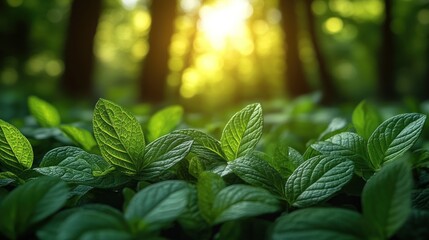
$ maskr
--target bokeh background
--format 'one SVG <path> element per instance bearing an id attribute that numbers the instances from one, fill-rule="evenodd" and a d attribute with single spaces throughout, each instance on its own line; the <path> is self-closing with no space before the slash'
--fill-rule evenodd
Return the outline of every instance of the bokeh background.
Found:
<path id="1" fill-rule="evenodd" d="M 46 1 L 24 0 L 5 0 L 0 2 L 0 103 L 2 118 L 25 115 L 27 96 L 35 95 L 54 103 L 67 102 L 71 105 L 91 105 L 101 96 L 123 105 L 147 104 L 151 105 L 182 104 L 187 111 L 215 111 L 242 102 L 292 99 L 307 94 L 318 93 L 322 104 L 354 102 L 370 98 L 382 101 L 400 101 L 406 98 L 421 102 L 429 97 L 429 0 L 152 0 L 56 0 Z"/>

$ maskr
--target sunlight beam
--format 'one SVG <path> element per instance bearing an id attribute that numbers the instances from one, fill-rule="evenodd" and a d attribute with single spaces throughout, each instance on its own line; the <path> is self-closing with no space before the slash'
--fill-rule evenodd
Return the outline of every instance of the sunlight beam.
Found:
<path id="1" fill-rule="evenodd" d="M 224 48 L 228 39 L 236 38 L 245 35 L 246 25 L 246 21 L 251 15 L 253 11 L 252 7 L 248 1 L 249 0 L 236 0 L 232 1 L 220 1 L 215 4 L 203 6 L 200 12 L 200 21 L 198 25 L 199 30 L 203 33 L 213 48 L 220 50 Z"/>

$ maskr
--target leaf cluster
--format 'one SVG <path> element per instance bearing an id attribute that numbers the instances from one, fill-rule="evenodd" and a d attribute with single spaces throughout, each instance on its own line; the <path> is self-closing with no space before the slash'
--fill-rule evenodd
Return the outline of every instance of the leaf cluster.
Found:
<path id="1" fill-rule="evenodd" d="M 44 239 L 239 239 L 388 239 L 394 236 L 406 239 L 410 235 L 407 229 L 416 228 L 426 234 L 419 222 L 428 220 L 428 184 L 412 177 L 417 173 L 424 173 L 429 166 L 429 151 L 423 148 L 414 149 L 424 127 L 426 116 L 420 113 L 402 113 L 382 121 L 375 107 L 366 102 L 359 104 L 353 112 L 351 128 L 342 120 L 335 119 L 319 137 L 311 142 L 303 153 L 280 142 L 274 152 L 263 151 L 258 145 L 263 136 L 264 118 L 261 105 L 257 103 L 249 105 L 234 114 L 225 125 L 219 139 L 201 130 L 179 127 L 184 114 L 181 106 L 171 106 L 154 113 L 144 125 L 128 110 L 108 100 L 100 99 L 93 110 L 92 131 L 72 124 L 63 124 L 56 107 L 32 95 L 28 105 L 32 115 L 41 128 L 59 131 L 70 144 L 49 149 L 40 160 L 34 154 L 37 145 L 11 124 L 0 119 L 0 237 L 8 239 L 23 239 L 29 237 Z"/>

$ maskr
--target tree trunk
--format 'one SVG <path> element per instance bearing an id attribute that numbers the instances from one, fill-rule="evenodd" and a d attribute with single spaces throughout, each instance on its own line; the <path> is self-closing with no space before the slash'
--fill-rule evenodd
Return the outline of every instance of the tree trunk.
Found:
<path id="1" fill-rule="evenodd" d="M 148 40 L 149 44 L 149 51 L 143 63 L 143 69 L 140 78 L 140 100 L 151 103 L 159 103 L 165 100 L 166 80 L 168 72 L 169 48 L 172 36 L 174 32 L 174 22 L 177 12 L 177 0 L 152 0 L 151 9 L 152 22 Z"/>
<path id="2" fill-rule="evenodd" d="M 394 49 L 394 35 L 390 27 L 392 22 L 392 0 L 384 0 L 384 9 L 385 17 L 384 21 L 382 25 L 382 32 L 381 47 L 379 59 L 380 59 L 379 68 L 379 78 L 378 93 L 380 98 L 384 100 L 393 100 L 397 95 L 395 89 L 394 66 L 394 56 L 395 58 Z"/>
<path id="3" fill-rule="evenodd" d="M 315 23 L 315 18 L 311 7 L 313 0 L 306 0 L 305 4 L 305 8 L 308 24 L 308 29 L 310 36 L 311 43 L 312 43 L 315 55 L 319 68 L 319 72 L 322 94 L 322 103 L 327 104 L 333 103 L 338 98 L 338 94 L 329 71 L 318 40 Z"/>
<path id="4" fill-rule="evenodd" d="M 92 73 L 93 75 L 94 57 L 93 53 L 94 39 L 99 19 L 102 9 L 102 0 L 93 0 L 89 1 L 83 0 L 74 0 L 72 3 L 66 42 L 65 43 L 64 63 L 65 67 L 62 82 L 62 89 L 66 95 L 76 98 L 90 99 L 93 94 Z"/>
<path id="5" fill-rule="evenodd" d="M 306 80 L 302 63 L 299 57 L 298 26 L 298 21 L 296 11 L 296 0 L 288 0 L 286 1 L 279 1 L 279 8 L 282 14 L 282 27 L 285 34 L 286 58 L 286 65 L 287 69 L 286 76 L 286 92 L 288 92 L 290 97 L 296 97 L 300 95 L 305 94 L 310 92 L 310 88 Z"/>

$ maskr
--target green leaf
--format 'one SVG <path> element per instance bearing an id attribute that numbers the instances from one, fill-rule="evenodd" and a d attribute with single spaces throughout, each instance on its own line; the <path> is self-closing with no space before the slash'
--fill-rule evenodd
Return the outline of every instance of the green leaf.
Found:
<path id="1" fill-rule="evenodd" d="M 55 239 L 62 240 L 68 240 L 77 239 L 82 240 L 103 239 L 109 239 L 113 240 L 118 239 L 133 239 L 127 223 L 120 212 L 115 209 L 105 206 L 103 210 L 95 209 L 83 209 L 67 217 L 63 223 L 59 227 L 58 236 L 55 236 Z"/>
<path id="2" fill-rule="evenodd" d="M 334 135 L 346 130 L 348 127 L 347 121 L 345 119 L 341 118 L 334 118 L 329 124 L 327 128 L 320 134 L 319 139 L 319 140 L 323 140 L 328 138 Z"/>
<path id="3" fill-rule="evenodd" d="M 366 151 L 366 143 L 364 139 L 360 136 L 355 133 L 348 132 L 344 132 L 333 136 L 329 138 L 324 141 L 317 142 L 311 145 L 312 148 L 321 153 L 327 155 L 338 156 L 345 157 L 353 161 L 355 166 L 355 172 L 360 176 L 367 176 L 372 175 L 371 165 L 368 158 Z"/>
<path id="4" fill-rule="evenodd" d="M 300 164 L 304 162 L 304 159 L 302 155 L 296 150 L 294 148 L 283 145 L 278 145 L 275 150 L 274 155 L 270 164 L 284 177 L 289 177 L 292 173 Z"/>
<path id="5" fill-rule="evenodd" d="M 325 200 L 340 190 L 353 176 L 353 162 L 345 158 L 330 156 L 320 155 L 307 160 L 301 164 L 292 174 L 288 179 L 285 186 L 286 197 L 289 201 L 290 204 L 296 207 L 306 207 L 317 204 Z"/>
<path id="6" fill-rule="evenodd" d="M 198 157 L 192 157 L 189 161 L 189 165 L 188 170 L 189 174 L 196 178 L 198 178 L 200 173 L 204 171 L 205 171 L 205 169 L 204 165 L 200 160 Z"/>
<path id="7" fill-rule="evenodd" d="M 259 103 L 249 105 L 240 111 L 235 114 L 229 121 L 225 127 L 222 133 L 221 140 L 221 146 L 228 160 L 233 160 L 250 152 L 255 148 L 262 135 L 263 120 L 262 109 Z"/>
<path id="8" fill-rule="evenodd" d="M 407 113 L 405 114 L 401 114 L 388 119 L 379 126 L 377 128 L 370 137 L 368 141 L 368 150 L 371 162 L 374 169 L 379 169 L 384 162 L 393 160 L 399 157 L 409 149 L 410 149 L 418 138 L 423 128 L 426 117 L 425 115 L 416 113 Z"/>
<path id="9" fill-rule="evenodd" d="M 211 224 L 214 219 L 213 210 L 213 204 L 217 194 L 225 187 L 225 183 L 222 178 L 218 175 L 214 173 L 210 172 L 202 172 L 199 176 L 197 184 L 198 201 L 198 205 L 202 215 L 207 222 Z"/>
<path id="10" fill-rule="evenodd" d="M 97 187 L 105 187 L 105 188 L 119 185 L 124 183 L 129 180 L 124 176 L 122 176 L 113 172 L 113 167 L 100 156 L 94 154 L 90 154 L 77 147 L 66 146 L 56 148 L 48 152 L 44 157 L 39 168 L 35 168 L 34 170 L 44 175 L 58 177 L 67 182 L 77 184 L 82 184 Z"/>
<path id="11" fill-rule="evenodd" d="M 73 142 L 87 151 L 91 151 L 93 148 L 97 146 L 97 144 L 91 132 L 90 132 L 85 129 L 77 127 L 70 125 L 64 125 L 60 126 L 60 128 L 65 135 L 73 141 Z"/>
<path id="12" fill-rule="evenodd" d="M 412 180 L 411 167 L 406 161 L 397 161 L 382 167 L 381 170 L 368 180 L 363 190 L 362 197 L 362 202 L 363 214 L 367 222 L 372 226 L 379 237 L 386 239 L 392 236 L 403 224 L 407 219 L 411 211 L 411 200 Z"/>
<path id="13" fill-rule="evenodd" d="M 169 106 L 155 113 L 149 120 L 147 128 L 148 130 L 148 139 L 150 142 L 170 132 L 175 129 L 182 120 L 183 112 L 183 107 L 176 105 L 172 106 Z"/>
<path id="14" fill-rule="evenodd" d="M 72 185 L 72 188 L 68 196 L 69 198 L 67 202 L 68 205 L 71 206 L 79 205 L 80 203 L 79 201 L 83 199 L 94 187 L 85 185 Z"/>
<path id="15" fill-rule="evenodd" d="M 14 182 L 18 183 L 19 184 L 24 184 L 24 181 L 18 177 L 18 176 L 11 172 L 0 172 L 0 187 L 6 186 Z"/>
<path id="16" fill-rule="evenodd" d="M 0 231 L 6 236 L 13 239 L 24 233 L 30 226 L 46 218 L 61 208 L 66 202 L 68 194 L 68 189 L 65 183 L 56 178 L 48 177 L 41 177 L 31 181 L 17 188 L 7 195 L 5 199 L 1 202 L 0 207 L 1 216 L 0 221 Z"/>
<path id="17" fill-rule="evenodd" d="M 305 161 L 312 158 L 317 156 L 320 155 L 321 155 L 321 153 L 317 151 L 313 148 L 311 146 L 307 148 L 303 155 L 303 157 L 305 160 Z"/>
<path id="18" fill-rule="evenodd" d="M 231 168 L 234 173 L 246 182 L 250 184 L 255 186 L 264 188 L 275 194 L 280 196 L 284 196 L 284 186 L 285 182 L 281 175 L 272 167 L 265 161 L 255 155 L 251 154 L 246 156 L 241 157 L 233 161 L 229 162 L 228 166 Z"/>
<path id="19" fill-rule="evenodd" d="M 6 169 L 18 174 L 25 170 L 30 169 L 32 165 L 33 161 L 33 150 L 31 145 L 27 138 L 25 138 L 17 128 L 10 124 L 0 119 L 0 165 Z"/>
<path id="20" fill-rule="evenodd" d="M 276 240 L 280 240 L 284 239 L 293 240 L 311 239 L 326 240 L 336 239 L 347 240 L 356 240 L 367 239 L 366 233 L 366 228 L 363 217 L 359 213 L 344 209 L 336 208 L 308 208 L 295 211 L 291 213 L 278 218 L 275 223 L 271 239 Z"/>
<path id="21" fill-rule="evenodd" d="M 170 180 L 157 183 L 149 186 L 138 192 L 130 201 L 128 207 L 125 211 L 125 218 L 138 229 L 140 230 L 156 228 L 158 224 L 163 224 L 171 222 L 175 220 L 186 210 L 191 191 L 190 188 L 186 182 L 177 180 Z"/>
<path id="22" fill-rule="evenodd" d="M 211 160 L 224 160 L 227 158 L 223 152 L 220 141 L 219 141 L 207 134 L 201 131 L 192 129 L 183 129 L 172 132 L 177 133 L 185 135 L 191 137 L 194 141 L 191 151 L 195 154 L 200 158 L 203 158 Z"/>
<path id="23" fill-rule="evenodd" d="M 71 208 L 69 209 L 65 209 L 59 212 L 53 216 L 44 224 L 36 230 L 36 234 L 39 240 L 40 239 L 57 239 L 60 232 L 60 228 L 62 224 L 68 217 L 77 212 L 83 210 L 80 208 Z"/>
<path id="24" fill-rule="evenodd" d="M 180 225 L 186 229 L 195 230 L 201 230 L 209 227 L 202 215 L 198 204 L 198 195 L 196 187 L 193 185 L 189 185 L 190 189 L 190 193 L 187 206 L 185 210 L 179 217 L 179 219 Z"/>
<path id="25" fill-rule="evenodd" d="M 365 139 L 369 138 L 373 132 L 381 122 L 381 117 L 378 110 L 377 111 L 376 107 L 371 104 L 370 104 L 364 100 L 364 101 L 360 102 L 358 106 L 354 109 L 352 116 L 352 122 L 357 133 Z"/>
<path id="26" fill-rule="evenodd" d="M 3 187 L 8 185 L 14 182 L 15 180 L 11 178 L 5 177 L 7 176 L 0 175 L 0 187 Z"/>
<path id="27" fill-rule="evenodd" d="M 143 132 L 139 123 L 133 115 L 129 113 L 119 106 L 105 99 L 100 99 L 97 103 L 95 107 L 93 120 L 94 134 L 102 155 L 105 160 L 127 175 L 134 175 L 141 171 L 144 157 L 145 143 Z"/>
<path id="28" fill-rule="evenodd" d="M 93 171 L 106 171 L 112 166 L 105 161 L 102 157 L 94 154 L 90 154 L 77 147 L 66 146 L 56 148 L 48 152 L 44 157 L 39 168 L 33 169 L 41 174 L 58 177 L 67 182 L 80 184 L 95 180 L 97 178 L 93 175 Z"/>
<path id="29" fill-rule="evenodd" d="M 269 213 L 272 213 L 280 210 L 280 203 L 278 199 L 267 190 L 251 186 L 239 184 L 231 185 L 219 191 L 214 200 L 212 211 L 214 219 L 211 223 L 216 224 L 227 221 L 240 219 L 241 218 L 256 216 Z"/>
<path id="30" fill-rule="evenodd" d="M 61 122 L 61 119 L 59 114 L 57 110 L 54 106 L 47 102 L 39 98 L 34 96 L 29 96 L 28 101 L 29 110 L 31 114 L 36 120 L 40 126 L 45 127 L 54 127 L 58 126 Z"/>
<path id="31" fill-rule="evenodd" d="M 138 176 L 144 179 L 150 179 L 161 175 L 180 161 L 186 157 L 190 150 L 193 142 L 192 139 L 187 136 L 179 134 L 168 134 L 154 141 L 147 145 L 146 150 L 144 157 L 144 164 L 143 169 Z"/>

